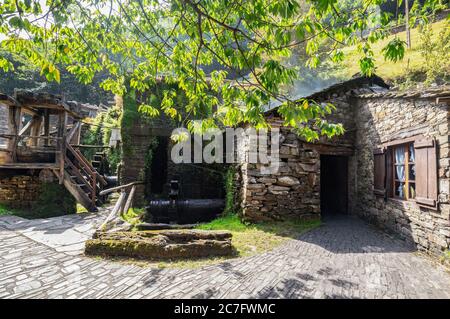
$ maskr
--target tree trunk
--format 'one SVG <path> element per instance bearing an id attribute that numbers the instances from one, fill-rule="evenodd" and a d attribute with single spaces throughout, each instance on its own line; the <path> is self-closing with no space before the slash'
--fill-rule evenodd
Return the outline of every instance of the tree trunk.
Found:
<path id="1" fill-rule="evenodd" d="M 411 47 L 410 26 L 409 28 L 409 1 L 407 0 L 405 0 L 405 22 L 406 40 L 407 48 L 410 49 Z"/>

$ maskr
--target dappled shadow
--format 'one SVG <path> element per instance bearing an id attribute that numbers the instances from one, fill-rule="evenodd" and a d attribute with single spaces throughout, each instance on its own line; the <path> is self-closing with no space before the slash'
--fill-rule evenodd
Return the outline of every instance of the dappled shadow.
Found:
<path id="1" fill-rule="evenodd" d="M 415 251 L 414 246 L 377 229 L 356 217 L 341 215 L 327 217 L 320 228 L 308 232 L 299 237 L 299 240 L 305 242 L 319 246 L 329 251 L 337 254 L 356 253 L 378 253 L 401 252 L 410 252 Z"/>
<path id="2" fill-rule="evenodd" d="M 264 298 L 300 299 L 321 298 L 325 299 L 330 298 L 334 299 L 349 298 L 354 298 L 350 295 L 350 291 L 359 289 L 359 284 L 346 280 L 338 278 L 329 278 L 333 275 L 331 268 L 326 267 L 318 270 L 314 273 L 296 273 L 285 279 L 275 285 L 262 288 L 254 297 L 255 299 Z M 340 293 L 334 292 L 329 294 L 326 290 L 337 291 L 343 291 Z M 324 286 L 329 288 L 324 290 Z M 334 274 L 334 276 L 338 276 L 338 274 Z"/>
<path id="3" fill-rule="evenodd" d="M 98 213 L 84 213 L 82 214 L 73 214 L 60 216 L 56 217 L 36 219 L 26 219 L 22 217 L 14 215 L 10 215 L 0 216 L 0 225 L 9 230 L 22 232 L 23 231 L 27 232 L 32 231 L 39 232 L 50 235 L 55 234 L 61 234 L 69 230 L 73 230 L 90 236 L 93 228 L 99 224 L 103 218 L 104 214 Z"/>

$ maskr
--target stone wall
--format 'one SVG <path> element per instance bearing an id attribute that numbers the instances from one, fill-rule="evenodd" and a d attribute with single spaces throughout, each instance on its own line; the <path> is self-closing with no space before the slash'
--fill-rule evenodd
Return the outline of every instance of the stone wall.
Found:
<path id="1" fill-rule="evenodd" d="M 154 137 L 146 126 L 140 123 L 135 123 L 138 124 L 132 127 L 122 128 L 122 135 L 124 146 L 122 154 L 122 160 L 119 169 L 120 184 L 125 184 L 137 181 L 144 181 L 145 177 L 146 159 L 154 141 Z M 137 185 L 135 196 L 135 205 L 140 206 L 145 205 L 145 184 L 143 185 Z"/>
<path id="2" fill-rule="evenodd" d="M 353 89 L 346 92 L 333 92 L 315 96 L 317 102 L 332 102 L 338 108 L 329 118 L 331 122 L 342 122 L 346 131 L 345 135 L 330 140 L 322 139 L 316 143 L 307 143 L 285 128 L 281 130 L 279 171 L 263 174 L 259 169 L 265 165 L 246 163 L 239 165 L 235 184 L 239 186 L 238 198 L 242 214 L 245 219 L 256 222 L 266 220 L 293 218 L 307 218 L 320 216 L 320 155 L 342 154 L 348 157 L 348 212 L 361 217 L 416 244 L 419 249 L 435 254 L 439 254 L 450 246 L 450 204 L 449 200 L 450 168 L 449 133 L 449 109 L 446 103 L 436 104 L 436 97 L 422 97 L 413 91 L 410 98 L 403 98 L 399 95 L 390 93 L 364 94 L 366 89 Z M 422 208 L 412 201 L 406 201 L 376 197 L 373 192 L 373 150 L 390 141 L 415 136 L 434 137 L 438 145 L 438 177 L 439 202 L 437 210 Z M 271 115 L 269 121 L 276 127 L 280 119 Z M 243 153 L 248 152 L 248 142 L 242 145 Z"/>
<path id="3" fill-rule="evenodd" d="M 31 206 L 34 201 L 36 201 L 39 195 L 39 190 L 41 183 L 38 176 L 18 175 L 12 176 L 0 176 L 0 203 L 5 204 L 12 207 L 19 208 L 27 208 Z"/>
<path id="4" fill-rule="evenodd" d="M 419 249 L 436 254 L 449 247 L 450 242 L 449 201 L 449 139 L 448 104 L 436 104 L 436 99 L 412 99 L 375 97 L 373 98 L 364 98 L 356 100 L 357 148 L 357 193 L 358 201 L 356 213 L 366 219 L 415 243 Z M 431 209 L 421 208 L 413 202 L 388 198 L 386 202 L 383 198 L 375 196 L 373 192 L 373 150 L 383 143 L 394 140 L 419 135 L 435 138 L 438 144 L 438 174 L 439 206 L 437 211 Z"/>
<path id="5" fill-rule="evenodd" d="M 320 218 L 320 155 L 353 155 L 353 146 L 355 138 L 355 126 L 353 112 L 353 106 L 350 102 L 351 93 L 349 89 L 343 92 L 333 92 L 314 98 L 318 103 L 325 102 L 331 102 L 338 108 L 328 118 L 331 123 L 342 123 L 346 131 L 344 135 L 330 139 L 321 138 L 317 143 L 308 143 L 290 129 L 283 126 L 282 120 L 276 115 L 270 115 L 268 121 L 272 127 L 280 127 L 279 169 L 262 173 L 260 168 L 269 166 L 261 163 L 252 164 L 247 162 L 239 166 L 240 173 L 236 181 L 240 188 L 241 213 L 245 219 L 254 222 L 266 220 L 301 219 Z M 354 174 L 355 170 L 349 170 L 349 208 L 355 207 L 354 182 L 356 178 Z M 245 154 L 240 156 L 248 159 L 249 145 L 248 139 L 240 148 Z M 268 137 L 268 149 L 270 154 L 270 141 Z M 350 160 L 348 164 L 353 166 L 354 162 Z"/>

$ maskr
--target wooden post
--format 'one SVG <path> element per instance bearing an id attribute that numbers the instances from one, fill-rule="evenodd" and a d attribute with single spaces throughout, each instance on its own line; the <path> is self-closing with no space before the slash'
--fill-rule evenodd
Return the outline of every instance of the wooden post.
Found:
<path id="1" fill-rule="evenodd" d="M 44 109 L 44 136 L 48 138 L 44 139 L 44 146 L 49 146 L 49 141 L 48 137 L 50 133 L 50 118 L 49 109 Z"/>
<path id="2" fill-rule="evenodd" d="M 57 162 L 59 166 L 60 178 L 60 184 L 64 183 L 63 182 L 64 176 L 65 155 L 66 151 L 65 145 L 66 147 L 66 138 L 67 116 L 67 112 L 64 111 L 59 114 L 59 118 L 58 137 L 60 138 L 58 141 L 58 149 L 59 153 L 57 157 L 56 155 Z"/>
<path id="3" fill-rule="evenodd" d="M 409 0 L 405 0 L 405 24 L 406 40 L 407 48 L 410 49 L 411 47 L 411 39 L 409 23 Z"/>
<path id="4" fill-rule="evenodd" d="M 34 115 L 33 117 L 33 121 L 34 121 L 32 125 L 30 135 L 33 136 L 40 136 L 41 131 L 42 117 L 43 116 L 38 115 Z M 37 146 L 38 144 L 38 138 L 31 138 L 29 144 L 31 146 Z"/>
<path id="5" fill-rule="evenodd" d="M 126 203 L 124 207 L 123 212 L 125 215 L 132 206 L 133 198 L 136 190 L 136 186 L 134 184 L 131 189 L 130 194 L 128 196 Z"/>
<path id="6" fill-rule="evenodd" d="M 114 219 L 114 217 L 116 217 L 120 215 L 122 206 L 126 196 L 126 192 L 124 191 L 122 191 L 120 195 L 120 196 L 111 212 L 99 228 L 100 231 L 102 231 L 106 230 L 106 227 L 108 223 Z"/>
<path id="7" fill-rule="evenodd" d="M 21 107 L 19 107 L 14 105 L 9 107 L 9 114 L 8 121 L 9 133 L 14 136 L 10 138 L 8 144 L 8 149 L 11 155 L 12 160 L 13 162 L 17 162 L 17 147 L 19 140 L 18 136 L 19 132 L 20 124 L 21 111 Z"/>

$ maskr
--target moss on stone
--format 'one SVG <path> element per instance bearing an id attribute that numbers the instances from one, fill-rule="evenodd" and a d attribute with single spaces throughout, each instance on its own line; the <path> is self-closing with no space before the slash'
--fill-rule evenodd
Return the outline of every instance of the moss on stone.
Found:
<path id="1" fill-rule="evenodd" d="M 105 233 L 97 233 L 94 238 L 86 242 L 85 251 L 86 255 L 95 255 L 117 257 L 121 256 L 126 257 L 150 259 L 171 259 L 214 256 L 223 256 L 232 255 L 234 252 L 231 242 L 231 233 L 218 231 L 213 232 L 196 230 L 165 230 L 161 231 L 149 231 L 127 232 Z"/>

